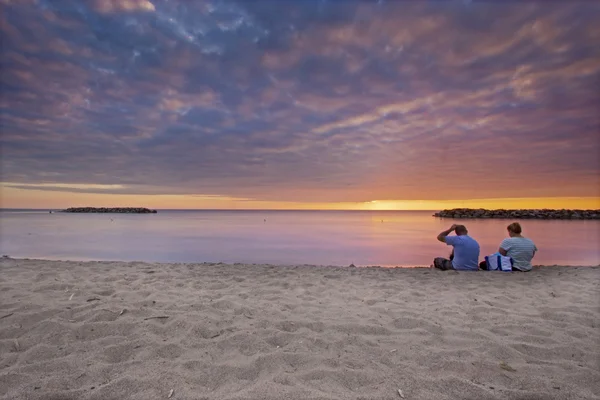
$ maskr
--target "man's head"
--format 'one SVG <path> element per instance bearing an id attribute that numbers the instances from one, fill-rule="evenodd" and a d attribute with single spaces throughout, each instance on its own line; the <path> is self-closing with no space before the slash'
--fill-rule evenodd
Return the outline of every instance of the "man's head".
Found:
<path id="1" fill-rule="evenodd" d="M 513 237 L 514 236 L 520 235 L 522 231 L 522 229 L 519 223 L 517 222 L 513 222 L 515 223 L 511 223 L 507 228 L 509 235 L 509 236 Z"/>
<path id="2" fill-rule="evenodd" d="M 468 232 L 467 228 L 463 225 L 456 225 L 454 230 L 455 234 L 459 236 L 462 235 L 467 235 L 468 233 Z"/>

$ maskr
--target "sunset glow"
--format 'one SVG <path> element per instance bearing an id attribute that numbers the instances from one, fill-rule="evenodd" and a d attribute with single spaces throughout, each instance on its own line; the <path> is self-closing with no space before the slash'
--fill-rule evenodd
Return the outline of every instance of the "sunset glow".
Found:
<path id="1" fill-rule="evenodd" d="M 320 202 L 276 202 L 218 196 L 168 195 L 127 195 L 76 193 L 66 193 L 58 191 L 46 191 L 8 188 L 0 186 L 1 204 L 2 208 L 51 209 L 59 209 L 75 206 L 106 207 L 123 207 L 139 205 L 156 209 L 241 209 L 306 210 L 371 210 L 375 211 L 392 210 L 435 210 L 464 207 L 473 208 L 503 208 L 507 209 L 530 208 L 559 208 L 600 209 L 600 198 L 573 198 L 481 199 L 451 200 L 386 200 L 363 202 L 344 202 L 332 203 Z"/>

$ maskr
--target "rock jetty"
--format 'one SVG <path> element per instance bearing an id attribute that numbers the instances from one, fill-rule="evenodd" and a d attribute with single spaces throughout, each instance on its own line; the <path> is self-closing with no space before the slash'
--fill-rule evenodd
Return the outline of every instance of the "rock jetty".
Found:
<path id="1" fill-rule="evenodd" d="M 147 208 L 136 208 L 132 207 L 122 208 L 109 208 L 79 207 L 74 208 L 68 208 L 62 212 L 77 213 L 127 213 L 144 214 L 157 213 L 157 210 L 151 210 Z"/>
<path id="2" fill-rule="evenodd" d="M 433 214 L 434 217 L 445 218 L 470 219 L 485 219 L 489 218 L 502 219 L 527 219 L 566 220 L 596 220 L 600 219 L 600 210 L 562 209 L 518 209 L 514 210 L 498 209 L 489 210 L 484 209 L 455 208 L 457 209 L 447 209 Z"/>

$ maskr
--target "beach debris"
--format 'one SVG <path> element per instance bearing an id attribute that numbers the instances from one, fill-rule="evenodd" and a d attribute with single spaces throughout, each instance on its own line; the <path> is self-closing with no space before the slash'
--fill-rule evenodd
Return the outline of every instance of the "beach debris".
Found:
<path id="1" fill-rule="evenodd" d="M 170 317 L 168 316 L 154 316 L 150 317 L 144 318 L 144 320 L 157 319 L 166 319 Z"/>
<path id="2" fill-rule="evenodd" d="M 69 300 L 70 302 L 73 298 L 75 293 L 72 293 L 70 297 L 69 296 Z"/>
<path id="3" fill-rule="evenodd" d="M 174 389 L 171 389 L 168 395 L 168 398 L 171 398 L 172 397 L 174 393 Z"/>
<path id="4" fill-rule="evenodd" d="M 5 315 L 1 317 L 0 318 L 1 319 L 3 319 L 11 316 L 15 314 L 14 313 L 10 313 Z"/>
<path id="5" fill-rule="evenodd" d="M 517 371 L 505 362 L 503 361 L 499 364 L 500 368 L 501 368 L 507 371 L 511 372 L 515 372 Z"/>
<path id="6" fill-rule="evenodd" d="M 398 393 L 401 398 L 405 398 L 405 397 L 401 389 L 398 389 Z"/>
<path id="7" fill-rule="evenodd" d="M 17 339 L 15 339 L 14 342 L 16 351 L 18 352 L 20 351 L 20 347 L 19 343 Z"/>
<path id="8" fill-rule="evenodd" d="M 397 352 L 397 349 L 393 349 L 389 352 L 392 353 Z"/>
<path id="9" fill-rule="evenodd" d="M 99 301 L 102 299 L 95 297 L 91 298 L 90 298 L 85 301 L 89 302 L 95 301 Z"/>
<path id="10" fill-rule="evenodd" d="M 123 315 L 127 310 L 128 309 L 123 309 L 119 314 L 119 316 Z"/>
<path id="11" fill-rule="evenodd" d="M 556 296 L 554 292 L 552 292 L 549 294 L 553 297 L 557 297 Z"/>

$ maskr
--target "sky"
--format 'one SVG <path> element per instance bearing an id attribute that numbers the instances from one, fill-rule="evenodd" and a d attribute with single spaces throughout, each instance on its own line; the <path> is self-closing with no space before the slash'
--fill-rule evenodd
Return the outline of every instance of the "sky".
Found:
<path id="1" fill-rule="evenodd" d="M 73 206 L 146 206 L 156 208 L 250 208 L 431 209 L 459 206 L 600 208 L 600 3 L 588 1 L 523 2 L 343 0 L 178 0 L 0 0 L 1 67 L 0 130 L 0 206 L 7 208 L 57 208 Z"/>

